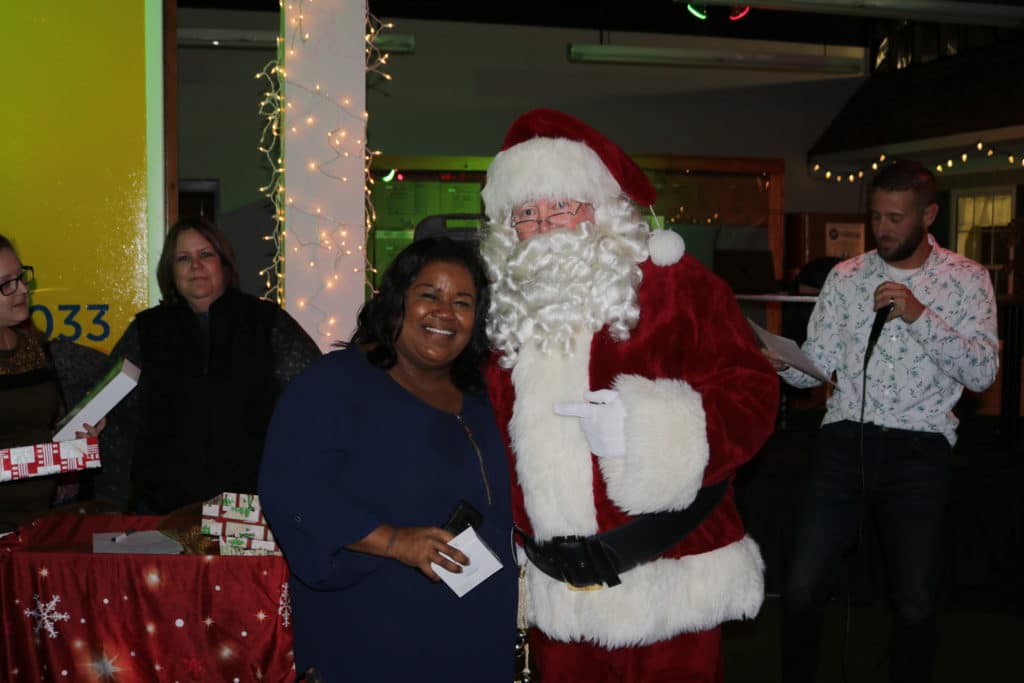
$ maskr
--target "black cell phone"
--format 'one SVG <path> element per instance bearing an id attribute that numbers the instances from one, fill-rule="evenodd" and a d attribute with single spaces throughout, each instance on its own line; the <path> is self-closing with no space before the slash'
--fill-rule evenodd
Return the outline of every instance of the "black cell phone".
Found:
<path id="1" fill-rule="evenodd" d="M 442 528 L 451 533 L 456 535 L 460 533 L 471 526 L 478 531 L 483 521 L 483 517 L 481 513 L 465 500 L 461 500 L 457 505 L 449 516 Z"/>

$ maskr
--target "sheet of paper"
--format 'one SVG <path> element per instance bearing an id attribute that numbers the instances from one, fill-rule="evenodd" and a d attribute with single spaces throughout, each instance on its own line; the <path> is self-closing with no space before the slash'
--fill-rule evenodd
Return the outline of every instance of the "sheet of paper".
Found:
<path id="1" fill-rule="evenodd" d="M 749 323 L 763 346 L 776 354 L 788 365 L 799 370 L 824 383 L 835 385 L 816 368 L 810 358 L 806 356 L 795 342 L 791 339 L 774 334 L 766 330 L 748 318 Z"/>
<path id="2" fill-rule="evenodd" d="M 140 554 L 182 554 L 184 549 L 181 544 L 157 530 L 133 532 L 106 532 L 93 534 L 93 553 Z"/>
<path id="3" fill-rule="evenodd" d="M 503 567 L 495 554 L 479 537 L 471 526 L 462 532 L 453 538 L 449 545 L 459 550 L 469 558 L 471 564 L 463 567 L 462 573 L 453 573 L 433 563 L 430 565 L 438 575 L 452 590 L 460 598 Z"/>

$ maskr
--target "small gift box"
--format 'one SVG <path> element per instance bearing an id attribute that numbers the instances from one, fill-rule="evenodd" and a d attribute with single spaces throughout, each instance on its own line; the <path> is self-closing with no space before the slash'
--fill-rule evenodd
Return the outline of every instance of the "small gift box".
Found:
<path id="1" fill-rule="evenodd" d="M 262 513 L 258 496 L 253 494 L 224 493 L 219 496 L 204 503 L 202 510 L 202 534 L 218 538 L 222 555 L 256 555 L 281 554 Z"/>
<path id="2" fill-rule="evenodd" d="M 82 425 L 86 423 L 95 425 L 129 393 L 133 390 L 139 381 L 140 369 L 129 361 L 122 358 L 109 371 L 89 392 L 83 399 L 69 411 L 56 425 L 57 432 L 52 437 L 56 443 L 74 439 L 77 431 L 84 431 Z"/>
<path id="3" fill-rule="evenodd" d="M 220 555 L 264 556 L 262 555 L 280 555 L 281 553 L 276 543 L 272 540 L 262 540 L 240 537 L 223 536 L 219 538 Z"/>
<path id="4" fill-rule="evenodd" d="M 72 440 L 0 449 L 0 482 L 15 481 L 28 478 L 48 476 L 57 474 L 101 467 L 98 439 L 94 438 Z"/>

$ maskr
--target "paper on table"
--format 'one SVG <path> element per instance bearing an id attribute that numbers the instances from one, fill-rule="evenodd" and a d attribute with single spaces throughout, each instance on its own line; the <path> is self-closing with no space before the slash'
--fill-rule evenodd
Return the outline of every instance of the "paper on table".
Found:
<path id="1" fill-rule="evenodd" d="M 431 562 L 431 567 L 438 575 L 452 590 L 460 598 L 503 567 L 493 551 L 479 537 L 471 526 L 450 540 L 449 545 L 459 550 L 469 558 L 471 564 L 463 567 L 462 573 L 453 573 Z"/>
<path id="2" fill-rule="evenodd" d="M 748 318 L 749 323 L 763 346 L 777 355 L 788 365 L 799 370 L 820 381 L 834 386 L 834 384 L 817 369 L 809 357 L 804 354 L 794 340 L 774 334 L 766 330 Z"/>
<path id="3" fill-rule="evenodd" d="M 115 532 L 93 533 L 93 553 L 142 554 L 182 554 L 184 550 L 181 544 L 157 530 L 135 532 L 129 531 L 121 533 Z"/>

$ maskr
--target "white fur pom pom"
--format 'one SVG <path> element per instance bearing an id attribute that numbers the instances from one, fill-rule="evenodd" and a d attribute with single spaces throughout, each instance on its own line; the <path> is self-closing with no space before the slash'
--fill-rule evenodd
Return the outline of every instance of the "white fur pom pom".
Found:
<path id="1" fill-rule="evenodd" d="M 666 266 L 673 265 L 681 259 L 685 252 L 685 244 L 683 238 L 672 230 L 663 229 L 652 232 L 648 245 L 652 262 L 659 266 Z"/>

